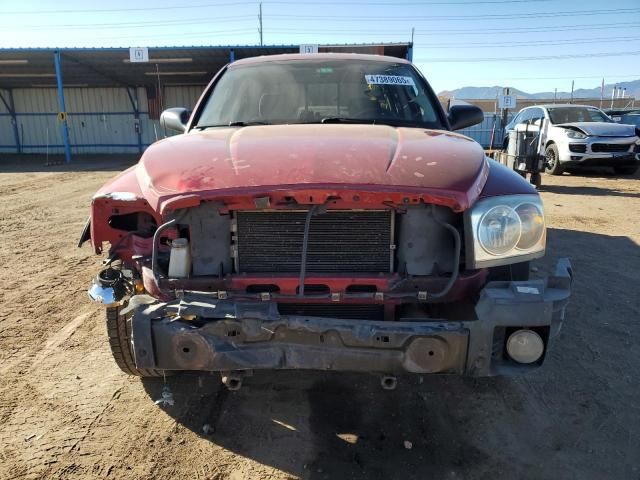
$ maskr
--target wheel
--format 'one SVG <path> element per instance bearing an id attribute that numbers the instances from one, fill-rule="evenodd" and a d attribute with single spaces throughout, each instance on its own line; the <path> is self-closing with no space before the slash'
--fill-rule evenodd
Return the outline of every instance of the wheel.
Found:
<path id="1" fill-rule="evenodd" d="M 614 170 L 616 174 L 621 175 L 631 175 L 635 174 L 638 170 L 640 166 L 631 166 L 629 167 L 614 167 Z"/>
<path id="2" fill-rule="evenodd" d="M 546 161 L 545 172 L 552 175 L 561 175 L 563 171 L 560 165 L 559 156 L 558 150 L 556 144 L 550 144 L 545 151 L 545 157 Z"/>
<path id="3" fill-rule="evenodd" d="M 530 267 L 530 262 L 527 261 L 504 266 L 492 267 L 489 270 L 489 281 L 526 281 L 529 279 Z"/>
<path id="4" fill-rule="evenodd" d="M 113 358 L 118 366 L 123 372 L 133 376 L 146 377 L 159 377 L 164 375 L 161 371 L 153 369 L 138 369 L 136 368 L 130 341 L 131 329 L 131 318 L 120 315 L 120 307 L 108 307 L 106 310 L 106 317 L 107 333 Z"/>

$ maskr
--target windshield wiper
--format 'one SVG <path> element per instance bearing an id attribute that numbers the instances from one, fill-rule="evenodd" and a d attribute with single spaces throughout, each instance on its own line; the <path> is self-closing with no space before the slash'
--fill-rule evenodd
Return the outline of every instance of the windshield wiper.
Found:
<path id="1" fill-rule="evenodd" d="M 396 119 L 363 119 L 344 117 L 325 117 L 320 120 L 320 123 L 334 123 L 357 124 L 362 124 L 385 125 L 396 127 L 401 126 L 420 128 L 425 128 L 425 125 L 410 120 Z"/>
<path id="2" fill-rule="evenodd" d="M 194 128 L 201 129 L 213 128 L 222 127 L 241 127 L 252 126 L 267 125 L 271 125 L 271 123 L 263 121 L 232 121 L 225 124 L 199 125 Z"/>
<path id="3" fill-rule="evenodd" d="M 374 124 L 378 121 L 374 119 L 363 119 L 343 117 L 325 117 L 320 120 L 320 123 L 341 123 L 364 124 Z"/>

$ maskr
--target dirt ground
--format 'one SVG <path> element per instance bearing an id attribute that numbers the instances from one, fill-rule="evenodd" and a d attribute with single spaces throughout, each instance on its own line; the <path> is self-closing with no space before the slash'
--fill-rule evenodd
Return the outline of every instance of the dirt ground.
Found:
<path id="1" fill-rule="evenodd" d="M 100 265 L 89 246 L 75 248 L 93 192 L 104 182 L 127 165 L 127 161 L 111 162 L 94 158 L 76 159 L 72 167 L 43 167 L 41 159 L 17 159 L 0 156 L 0 306 L 0 479 L 45 478 L 340 479 L 640 479 L 640 177 L 620 178 L 607 174 L 544 176 L 542 192 L 550 226 L 547 258 L 535 263 L 533 276 L 548 273 L 558 257 L 570 256 L 576 276 L 567 321 L 543 369 L 527 377 L 474 379 L 443 376 L 402 377 L 395 392 L 382 391 L 377 376 L 299 372 L 255 373 L 238 393 L 221 389 L 218 376 L 188 376 L 166 379 L 175 399 L 175 406 L 158 406 L 163 380 L 143 381 L 123 375 L 109 356 L 102 310 L 88 301 L 85 291 Z"/>

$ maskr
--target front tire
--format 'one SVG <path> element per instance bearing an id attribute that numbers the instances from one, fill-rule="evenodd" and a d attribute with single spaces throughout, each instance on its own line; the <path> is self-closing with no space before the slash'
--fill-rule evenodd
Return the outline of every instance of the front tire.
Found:
<path id="1" fill-rule="evenodd" d="M 631 175 L 635 174 L 638 170 L 640 166 L 632 166 L 630 167 L 614 167 L 614 170 L 616 174 L 621 175 Z"/>
<path id="2" fill-rule="evenodd" d="M 560 165 L 558 148 L 555 144 L 551 144 L 546 147 L 545 153 L 546 163 L 545 168 L 545 172 L 552 175 L 562 175 L 563 171 Z"/>
<path id="3" fill-rule="evenodd" d="M 158 377 L 163 376 L 163 372 L 153 369 L 136 369 L 131 342 L 131 317 L 120 315 L 120 311 L 121 307 L 108 307 L 106 310 L 106 322 L 108 339 L 112 355 L 116 363 L 121 370 L 129 375 L 141 377 Z"/>

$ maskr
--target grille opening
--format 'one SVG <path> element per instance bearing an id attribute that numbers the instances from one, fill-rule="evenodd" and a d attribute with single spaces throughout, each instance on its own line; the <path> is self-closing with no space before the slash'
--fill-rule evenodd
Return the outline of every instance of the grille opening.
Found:
<path id="1" fill-rule="evenodd" d="M 586 144 L 569 144 L 569 148 L 571 152 L 578 153 L 586 153 Z"/>
<path id="2" fill-rule="evenodd" d="M 615 144 L 597 143 L 592 145 L 591 150 L 596 153 L 603 152 L 603 153 L 616 152 L 626 152 L 630 150 L 631 144 Z"/>
<path id="3" fill-rule="evenodd" d="M 360 304 L 346 304 L 324 303 L 319 304 L 305 303 L 278 303 L 278 310 L 281 315 L 297 315 L 306 316 L 325 317 L 356 320 L 384 320 L 384 309 L 383 305 Z"/>
<path id="4" fill-rule="evenodd" d="M 280 289 L 277 285 L 271 284 L 253 284 L 246 287 L 246 293 L 266 293 L 264 292 L 273 293 L 279 293 Z"/>
<path id="5" fill-rule="evenodd" d="M 328 285 L 320 284 L 304 284 L 304 291 L 305 295 L 320 295 L 322 294 L 327 295 L 331 293 L 330 289 Z M 300 290 L 299 285 L 296 289 L 296 293 L 299 294 Z"/>
<path id="6" fill-rule="evenodd" d="M 374 285 L 349 285 L 346 289 L 345 293 L 349 294 L 366 293 L 376 293 L 378 288 Z"/>

